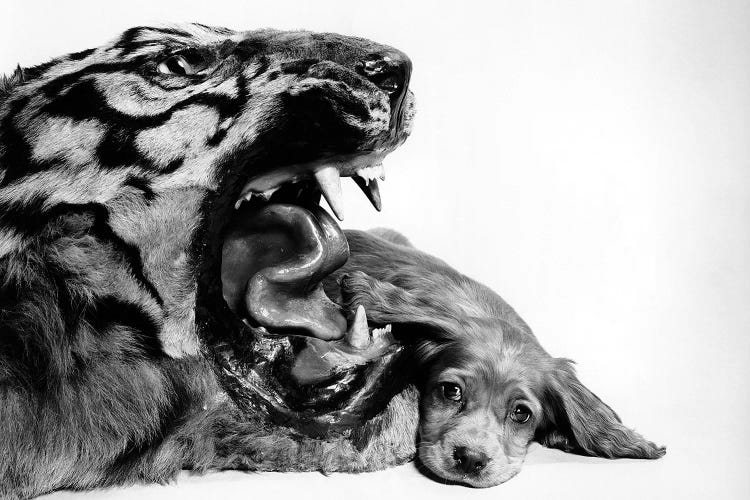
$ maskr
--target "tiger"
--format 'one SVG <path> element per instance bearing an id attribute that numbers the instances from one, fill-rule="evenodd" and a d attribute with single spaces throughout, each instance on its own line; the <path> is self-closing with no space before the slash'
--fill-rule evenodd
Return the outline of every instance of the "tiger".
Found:
<path id="1" fill-rule="evenodd" d="M 403 463 L 414 456 L 417 419 L 414 389 L 399 387 L 384 389 L 376 382 L 403 359 L 400 346 L 383 340 L 387 329 L 368 330 L 365 311 L 347 311 L 327 297 L 320 282 L 348 258 L 348 244 L 335 219 L 343 219 L 340 178 L 351 177 L 378 211 L 381 207 L 379 183 L 384 178 L 383 159 L 406 140 L 412 129 L 416 101 L 410 89 L 411 61 L 402 51 L 364 39 L 329 33 L 265 29 L 242 31 L 196 24 L 130 28 L 107 44 L 18 70 L 0 82 L 0 498 L 28 498 L 59 489 L 79 490 L 136 483 L 171 481 L 182 468 L 200 473 L 219 469 L 266 470 L 367 471 Z M 317 341 L 347 345 L 335 381 L 320 380 L 304 362 L 289 359 Z M 325 198 L 331 213 L 318 204 Z"/>

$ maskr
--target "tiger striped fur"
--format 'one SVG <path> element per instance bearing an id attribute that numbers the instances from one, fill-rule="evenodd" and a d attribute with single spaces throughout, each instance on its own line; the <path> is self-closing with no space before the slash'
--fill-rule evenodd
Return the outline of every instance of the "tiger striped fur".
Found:
<path id="1" fill-rule="evenodd" d="M 282 158 L 286 163 L 369 150 L 376 144 L 390 152 L 409 135 L 414 101 L 408 92 L 395 130 L 387 95 L 349 69 L 366 54 L 391 49 L 366 40 L 330 34 L 265 30 L 241 32 L 195 24 L 168 28 L 133 28 L 103 47 L 75 53 L 18 72 L 4 80 L 0 92 L 0 498 L 26 498 L 62 488 L 81 489 L 144 481 L 165 482 L 185 467 L 198 471 L 213 469 L 360 471 L 387 467 L 413 457 L 416 420 L 413 391 L 401 392 L 373 422 L 383 432 L 357 444 L 344 435 L 315 440 L 238 409 L 222 388 L 205 343 L 207 333 L 196 318 L 198 278 L 212 242 L 243 183 L 255 172 L 274 170 Z M 200 75 L 164 75 L 157 70 L 167 57 L 186 51 L 205 61 L 210 70 Z"/>

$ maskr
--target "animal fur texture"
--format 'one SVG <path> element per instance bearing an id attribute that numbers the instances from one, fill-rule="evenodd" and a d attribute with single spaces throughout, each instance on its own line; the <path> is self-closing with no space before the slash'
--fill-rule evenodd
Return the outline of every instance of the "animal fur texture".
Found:
<path id="1" fill-rule="evenodd" d="M 330 292 L 344 291 L 340 299 L 351 307 L 363 305 L 375 324 L 392 324 L 395 337 L 412 341 L 416 355 L 420 408 L 418 450 L 421 463 L 438 477 L 477 487 L 493 486 L 509 479 L 520 471 L 529 444 L 534 441 L 568 452 L 610 458 L 633 458 L 654 459 L 663 456 L 665 448 L 656 445 L 624 425 L 614 411 L 578 381 L 570 360 L 550 356 L 540 345 L 529 327 L 502 298 L 483 285 L 461 274 L 440 260 L 413 248 L 404 236 L 390 229 L 367 232 L 346 231 L 352 256 L 336 277 L 342 284 Z"/>
<path id="2" fill-rule="evenodd" d="M 347 434 L 313 438 L 239 410 L 220 385 L 204 331 L 196 310 L 199 274 L 212 265 L 208 254 L 244 183 L 253 175 L 330 156 L 344 157 L 379 148 L 385 155 L 408 135 L 414 108 L 410 91 L 399 92 L 398 113 L 389 94 L 356 71 L 356 65 L 370 54 L 396 54 L 395 50 L 370 41 L 338 35 L 267 30 L 240 32 L 196 24 L 162 28 L 134 27 L 103 47 L 70 54 L 33 68 L 21 69 L 3 81 L 0 105 L 0 498 L 27 498 L 61 488 L 84 489 L 118 484 L 167 481 L 183 468 L 204 471 L 211 469 L 357 471 L 378 469 L 406 461 L 414 454 L 415 391 L 406 389 L 370 425 L 384 430 L 355 442 Z"/>
<path id="3" fill-rule="evenodd" d="M 227 316 L 240 343 L 257 331 L 230 314 L 215 290 L 221 239 L 243 185 L 256 176 L 287 175 L 331 157 L 342 165 L 377 151 L 381 157 L 399 145 L 410 132 L 414 103 L 406 81 L 371 77 L 387 57 L 400 58 L 398 51 L 366 40 L 330 34 L 265 30 L 240 33 L 196 24 L 164 28 L 132 28 L 109 44 L 18 71 L 0 84 L 0 498 L 27 498 L 58 489 L 83 489 L 140 482 L 165 482 L 185 467 L 198 472 L 230 468 L 259 471 L 370 471 L 413 459 L 419 432 L 421 461 L 438 476 L 476 486 L 496 485 L 516 473 L 531 439 L 567 451 L 607 457 L 658 458 L 664 451 L 620 424 L 616 414 L 578 382 L 568 362 L 549 357 L 523 322 L 497 295 L 434 258 L 410 248 L 405 238 L 393 232 L 347 232 L 352 258 L 326 282 L 326 292 L 348 312 L 363 304 L 373 325 L 393 324 L 394 334 L 415 353 L 420 372 L 415 385 L 400 379 L 402 389 L 381 411 L 356 428 L 316 436 L 272 418 L 262 406 L 238 404 L 218 366 L 215 349 L 225 332 L 217 316 Z M 508 425 L 507 389 L 520 389 L 535 418 L 526 428 Z M 462 405 L 446 402 L 446 374 L 462 365 L 466 370 L 451 381 L 462 385 Z M 477 451 L 479 426 L 490 447 Z M 477 414 L 491 411 L 495 417 L 478 419 Z"/>

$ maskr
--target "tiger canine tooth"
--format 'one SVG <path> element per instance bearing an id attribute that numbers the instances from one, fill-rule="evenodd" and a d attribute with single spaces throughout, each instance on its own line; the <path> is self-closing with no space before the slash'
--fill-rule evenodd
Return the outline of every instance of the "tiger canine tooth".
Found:
<path id="1" fill-rule="evenodd" d="M 377 211 L 382 211 L 382 203 L 378 183 L 376 179 L 368 180 L 358 176 L 353 177 L 355 182 L 366 195 L 368 199 Z"/>
<path id="2" fill-rule="evenodd" d="M 354 318 L 350 327 L 346 334 L 346 340 L 351 346 L 357 349 L 362 349 L 366 347 L 370 344 L 370 335 L 364 306 L 360 304 L 356 310 Z"/>
<path id="3" fill-rule="evenodd" d="M 314 175 L 328 204 L 336 216 L 341 221 L 345 220 L 344 219 L 342 193 L 340 179 L 340 174 L 337 168 L 333 166 L 327 166 L 315 172 Z"/>

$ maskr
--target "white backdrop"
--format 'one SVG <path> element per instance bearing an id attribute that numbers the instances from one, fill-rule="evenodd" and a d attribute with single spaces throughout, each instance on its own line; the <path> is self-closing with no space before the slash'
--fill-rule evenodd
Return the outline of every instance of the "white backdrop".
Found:
<path id="1" fill-rule="evenodd" d="M 667 457 L 657 462 L 587 460 L 535 447 L 522 474 L 501 487 L 480 491 L 437 485 L 419 476 L 410 466 L 365 477 L 305 475 L 244 475 L 229 473 L 200 479 L 184 478 L 176 486 L 140 488 L 85 495 L 91 498 L 190 498 L 262 496 L 363 496 L 477 496 L 539 498 L 571 495 L 579 498 L 684 497 L 750 498 L 748 423 L 750 419 L 750 34 L 750 3 L 741 1 L 561 2 L 461 2 L 247 1 L 45 2 L 4 0 L 0 6 L 0 72 L 97 45 L 131 25 L 169 21 L 193 21 L 242 29 L 261 27 L 302 28 L 363 36 L 403 49 L 414 61 L 412 87 L 417 97 L 418 113 L 414 135 L 385 162 L 389 180 L 383 184 L 384 211 L 377 215 L 352 182 L 345 191 L 346 227 L 392 226 L 406 233 L 415 243 L 500 292 L 530 324 L 549 352 L 577 360 L 581 379 L 644 435 L 669 447 Z"/>

